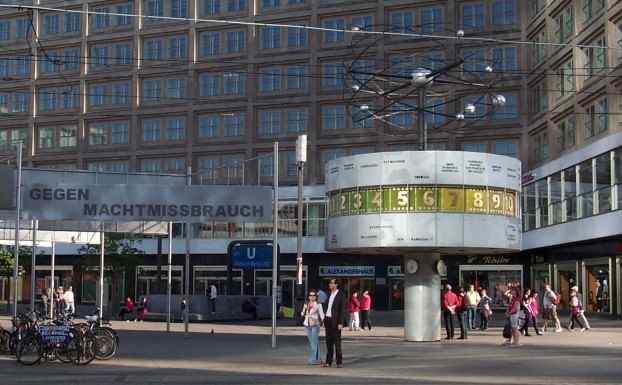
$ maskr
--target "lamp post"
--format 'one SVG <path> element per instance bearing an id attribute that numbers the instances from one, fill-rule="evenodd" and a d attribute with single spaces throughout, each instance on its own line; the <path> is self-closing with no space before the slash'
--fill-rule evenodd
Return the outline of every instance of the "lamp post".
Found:
<path id="1" fill-rule="evenodd" d="M 295 304 L 296 315 L 300 314 L 303 302 L 305 298 L 304 289 L 304 285 L 302 277 L 303 273 L 303 200 L 304 178 L 304 166 L 307 159 L 307 135 L 300 135 L 297 140 L 296 145 L 296 155 L 297 167 L 298 187 L 297 214 L 297 271 L 295 288 L 296 306 Z"/>

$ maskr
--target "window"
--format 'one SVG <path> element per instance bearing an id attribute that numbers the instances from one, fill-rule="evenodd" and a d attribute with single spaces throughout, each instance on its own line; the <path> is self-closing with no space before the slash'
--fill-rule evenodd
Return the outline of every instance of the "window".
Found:
<path id="1" fill-rule="evenodd" d="M 287 90 L 299 90 L 306 89 L 306 68 L 303 66 L 289 66 L 287 69 Z"/>
<path id="2" fill-rule="evenodd" d="M 307 128 L 308 120 L 308 114 L 306 109 L 291 109 L 287 111 L 287 133 L 299 133 L 306 132 Z"/>
<path id="3" fill-rule="evenodd" d="M 554 32 L 555 42 L 559 43 L 563 43 L 570 39 L 574 33 L 574 22 L 573 7 L 573 3 L 570 3 L 558 14 L 554 18 Z"/>
<path id="4" fill-rule="evenodd" d="M 185 98 L 186 80 L 184 79 L 167 79 L 167 84 L 166 97 L 169 99 L 181 99 Z"/>
<path id="5" fill-rule="evenodd" d="M 144 41 L 144 59 L 150 61 L 155 61 L 163 59 L 163 41 L 160 39 L 149 39 Z"/>
<path id="6" fill-rule="evenodd" d="M 514 158 L 518 158 L 518 153 L 517 142 L 513 140 L 500 140 L 492 142 L 492 151 L 494 154 L 503 155 L 509 156 Z"/>
<path id="7" fill-rule="evenodd" d="M 220 14 L 221 10 L 221 0 L 203 0 L 201 1 L 202 7 L 202 11 L 201 15 L 204 16 L 211 16 Z"/>
<path id="8" fill-rule="evenodd" d="M 345 129 L 345 114 L 346 116 L 345 106 L 341 105 L 335 106 L 322 106 L 321 110 L 322 126 L 322 130 L 332 130 Z"/>
<path id="9" fill-rule="evenodd" d="M 324 44 L 333 44 L 345 41 L 345 33 L 342 31 L 323 31 L 323 40 Z M 324 20 L 322 23 L 323 28 L 335 30 L 345 30 L 345 20 L 340 18 L 341 19 L 334 19 Z"/>
<path id="10" fill-rule="evenodd" d="M 586 58 L 586 67 L 588 76 L 592 76 L 596 74 L 606 68 L 607 64 L 607 50 L 606 46 L 605 37 L 603 36 L 588 44 L 588 47 L 582 48 Z M 604 47 L 602 48 L 595 48 L 597 47 Z"/>
<path id="11" fill-rule="evenodd" d="M 259 86 L 260 92 L 272 92 L 277 91 L 281 89 L 281 77 L 282 73 L 280 68 L 269 68 L 263 70 L 260 76 L 260 82 Z"/>
<path id="12" fill-rule="evenodd" d="M 586 138 L 592 137 L 608 130 L 609 123 L 608 108 L 608 101 L 607 97 L 604 97 L 593 103 L 586 108 L 585 124 L 586 134 L 585 132 Z"/>
<path id="13" fill-rule="evenodd" d="M 484 11 L 484 3 L 475 3 L 471 4 L 463 4 L 463 17 L 462 22 L 463 28 L 468 29 L 478 29 L 484 27 L 484 20 L 485 16 Z"/>
<path id="14" fill-rule="evenodd" d="M 166 127 L 166 135 L 167 135 L 166 139 L 170 141 L 180 141 L 185 139 L 185 118 L 168 118 L 166 121 L 167 126 Z"/>
<path id="15" fill-rule="evenodd" d="M 543 62 L 546 57 L 548 40 L 547 40 L 546 29 L 541 29 L 531 40 L 534 44 L 532 48 L 532 60 L 533 67 Z"/>
<path id="16" fill-rule="evenodd" d="M 226 73 L 223 75 L 224 91 L 224 95 L 237 96 L 243 96 L 245 93 L 245 84 L 246 78 L 244 74 L 238 73 Z"/>
<path id="17" fill-rule="evenodd" d="M 107 129 L 106 125 L 102 124 L 97 124 L 89 126 L 89 138 L 88 136 L 89 145 L 104 145 L 108 144 L 108 136 Z"/>
<path id="18" fill-rule="evenodd" d="M 493 68 L 500 72 L 518 71 L 517 52 L 517 47 L 498 47 L 492 49 Z"/>
<path id="19" fill-rule="evenodd" d="M 259 115 L 259 136 L 278 136 L 281 132 L 281 110 L 271 110 L 269 111 L 261 111 Z"/>
<path id="20" fill-rule="evenodd" d="M 108 46 L 92 46 L 91 49 L 91 57 L 90 64 L 91 68 L 103 67 L 108 65 L 109 54 L 108 53 Z"/>
<path id="21" fill-rule="evenodd" d="M 529 14 L 530 18 L 534 18 L 540 11 L 544 9 L 548 0 L 529 0 Z"/>
<path id="22" fill-rule="evenodd" d="M 60 16 L 57 14 L 47 14 L 43 16 L 43 30 L 45 35 L 52 35 L 57 34 L 60 32 L 59 21 Z"/>
<path id="23" fill-rule="evenodd" d="M 546 130 L 544 130 L 534 135 L 532 135 L 531 139 L 533 151 L 533 158 L 535 163 L 541 163 L 549 158 L 549 153 L 548 134 Z"/>
<path id="24" fill-rule="evenodd" d="M 20 92 L 18 91 L 13 93 L 11 101 L 11 112 L 16 113 L 25 113 L 29 111 L 30 101 L 30 96 L 29 92 Z"/>
<path id="25" fill-rule="evenodd" d="M 145 13 L 146 16 L 164 16 L 163 9 L 163 0 L 146 0 Z M 154 22 L 158 21 L 158 19 L 148 18 L 144 21 L 149 22 Z"/>
<path id="26" fill-rule="evenodd" d="M 111 24 L 111 18 L 109 14 L 111 9 L 107 7 L 99 7 L 94 9 L 95 15 L 92 16 L 92 21 L 91 25 L 94 30 L 109 28 Z"/>
<path id="27" fill-rule="evenodd" d="M 128 173 L 129 167 L 127 161 L 118 161 L 89 161 L 87 167 L 89 171 L 102 172 Z"/>
<path id="28" fill-rule="evenodd" d="M 284 155 L 283 159 L 285 160 L 285 176 L 288 177 L 293 177 L 297 176 L 298 165 L 296 157 L 296 152 L 294 151 L 287 151 L 282 155 Z"/>
<path id="29" fill-rule="evenodd" d="M 221 76 L 218 74 L 208 73 L 204 73 L 199 75 L 199 91 L 200 97 L 208 97 L 219 96 L 221 93 Z"/>
<path id="30" fill-rule="evenodd" d="M 342 63 L 324 63 L 322 66 L 322 88 L 329 89 L 342 89 L 345 85 L 345 75 L 346 69 Z"/>
<path id="31" fill-rule="evenodd" d="M 161 80 L 148 79 L 143 81 L 142 100 L 147 103 L 152 102 L 159 102 L 161 97 L 162 91 L 161 86 L 162 88 Z"/>
<path id="32" fill-rule="evenodd" d="M 230 114 L 225 114 L 224 119 L 224 137 L 235 137 L 243 135 L 244 131 L 245 122 L 245 118 L 243 113 L 234 113 Z"/>
<path id="33" fill-rule="evenodd" d="M 426 98 L 425 109 L 426 109 L 425 116 L 425 120 L 428 126 L 437 126 L 442 124 L 445 122 L 446 114 L 445 109 L 446 105 L 446 101 L 440 98 Z"/>
<path id="34" fill-rule="evenodd" d="M 239 12 L 246 11 L 248 8 L 248 0 L 228 0 L 227 3 L 227 11 L 230 12 Z"/>
<path id="35" fill-rule="evenodd" d="M 605 0 L 582 0 L 582 7 L 583 19 L 584 23 L 588 23 L 590 21 L 605 8 Z"/>
<path id="36" fill-rule="evenodd" d="M 508 93 L 504 94 L 506 101 L 503 106 L 498 106 L 494 107 L 494 112 L 492 118 L 496 120 L 511 119 L 516 119 L 519 117 L 518 100 L 518 95 L 515 93 Z"/>
<path id="37" fill-rule="evenodd" d="M 31 65 L 32 61 L 29 56 L 17 56 L 14 61 L 14 65 L 13 75 L 20 77 L 25 77 L 31 74 Z"/>
<path id="38" fill-rule="evenodd" d="M 31 37 L 32 31 L 32 26 L 29 18 L 19 18 L 21 19 L 17 19 L 16 24 L 15 35 L 16 33 L 16 38 L 21 39 L 26 39 Z"/>
<path id="39" fill-rule="evenodd" d="M 478 76 L 485 72 L 486 66 L 486 53 L 485 49 L 481 48 L 474 48 L 476 49 L 463 50 L 462 55 L 464 59 L 463 70 L 466 72 L 476 73 Z"/>
<path id="40" fill-rule="evenodd" d="M 555 77 L 555 88 L 556 92 L 557 100 L 559 100 L 570 95 L 574 93 L 575 89 L 574 61 L 570 59 L 558 66 L 557 73 L 558 73 Z"/>
<path id="41" fill-rule="evenodd" d="M 182 158 L 160 158 L 156 159 L 141 159 L 141 171 L 146 172 L 161 173 L 173 173 L 177 174 L 185 172 L 185 160 Z"/>
<path id="42" fill-rule="evenodd" d="M 278 8 L 280 5 L 280 0 L 261 0 L 261 8 L 264 9 Z"/>
<path id="43" fill-rule="evenodd" d="M 342 157 L 347 156 L 346 149 L 342 148 L 332 149 L 322 150 L 320 159 L 321 159 L 320 175 L 321 175 L 322 179 L 325 173 L 326 165 L 329 161 L 337 159 Z"/>
<path id="44" fill-rule="evenodd" d="M 260 49 L 276 49 L 280 48 L 281 38 L 280 33 L 281 29 L 280 27 L 264 26 L 266 27 L 261 27 L 260 32 Z"/>
<path id="45" fill-rule="evenodd" d="M 495 0 L 492 4 L 492 25 L 511 25 L 516 23 L 516 0 Z"/>
<path id="46" fill-rule="evenodd" d="M 22 128 L 18 128 L 14 129 L 7 129 L 0 131 L 0 147 L 4 147 L 8 145 L 21 143 L 24 144 L 27 138 L 27 133 L 26 129 Z"/>
<path id="47" fill-rule="evenodd" d="M 365 105 L 352 105 L 352 128 L 373 128 L 373 117 L 369 110 L 369 106 Z"/>
<path id="48" fill-rule="evenodd" d="M 132 13 L 132 3 L 126 4 L 117 5 L 116 8 L 115 24 L 118 26 L 126 26 L 132 24 L 132 17 L 128 16 L 122 16 L 124 15 L 128 15 Z"/>
<path id="49" fill-rule="evenodd" d="M 57 94 L 55 89 L 41 89 L 39 92 L 39 112 L 55 111 L 58 107 L 58 101 Z"/>
<path id="50" fill-rule="evenodd" d="M 59 137 L 59 147 L 63 148 L 70 147 L 75 147 L 77 143 L 77 128 L 74 126 L 70 126 L 66 127 L 61 127 Z"/>
<path id="51" fill-rule="evenodd" d="M 214 138 L 219 136 L 220 126 L 220 115 L 216 114 L 207 115 L 199 116 L 198 121 L 199 130 L 198 134 L 199 138 Z"/>
<path id="52" fill-rule="evenodd" d="M 403 100 L 401 102 L 395 103 L 391 108 L 391 112 L 390 121 L 391 125 L 396 126 L 403 128 L 412 128 L 415 123 L 415 113 L 416 103 L 411 101 Z"/>
<path id="53" fill-rule="evenodd" d="M 308 35 L 306 29 L 302 28 L 289 27 L 287 30 L 288 36 L 288 48 L 306 48 L 308 44 Z"/>
<path id="54" fill-rule="evenodd" d="M 353 16 L 352 19 L 351 27 L 352 29 L 357 28 L 360 30 L 366 31 L 371 30 L 373 23 L 373 17 L 370 15 L 367 15 L 363 16 Z"/>
<path id="55" fill-rule="evenodd" d="M 188 14 L 188 0 L 170 0 L 171 12 L 171 17 L 184 18 L 186 18 Z"/>
<path id="56" fill-rule="evenodd" d="M 89 103 L 91 107 L 101 106 L 106 104 L 106 85 L 96 85 L 89 88 Z"/>
<path id="57" fill-rule="evenodd" d="M 80 65 L 81 60 L 80 55 L 80 48 L 66 48 L 63 52 L 63 70 L 65 71 L 78 70 Z"/>
<path id="58" fill-rule="evenodd" d="M 439 7 L 433 8 L 427 8 L 422 10 L 421 13 L 422 22 L 421 31 L 424 33 L 429 33 L 440 32 L 444 31 L 444 26 L 443 9 Z"/>
<path id="59" fill-rule="evenodd" d="M 125 105 L 129 104 L 130 92 L 130 83 L 122 83 L 120 84 L 114 84 L 112 87 L 112 105 Z"/>
<path id="60" fill-rule="evenodd" d="M 564 119 L 557 123 L 557 141 L 560 151 L 564 151 L 569 149 L 575 146 L 576 130 L 576 121 L 574 115 L 571 115 L 564 118 Z"/>
<path id="61" fill-rule="evenodd" d="M 485 95 L 470 95 L 463 97 L 462 105 L 464 113 L 466 119 L 481 119 L 486 116 L 487 110 L 487 103 Z M 470 111 L 467 107 L 471 107 Z M 474 107 L 474 109 L 471 108 Z"/>
<path id="62" fill-rule="evenodd" d="M 54 146 L 54 128 L 40 128 L 39 131 L 39 135 L 38 148 L 42 149 L 46 149 L 53 148 Z"/>
<path id="63" fill-rule="evenodd" d="M 544 80 L 534 86 L 529 87 L 530 91 L 530 102 L 531 112 L 536 113 L 542 113 L 548 111 L 549 107 L 548 102 L 548 92 L 546 86 L 546 80 Z"/>
<path id="64" fill-rule="evenodd" d="M 390 13 L 390 19 L 391 31 L 394 32 L 404 33 L 413 32 L 412 28 L 414 24 L 415 16 L 415 11 L 395 11 Z"/>
<path id="65" fill-rule="evenodd" d="M 227 35 L 227 53 L 239 53 L 244 51 L 246 47 L 246 31 L 228 31 L 226 37 Z"/>
<path id="66" fill-rule="evenodd" d="M 143 120 L 142 125 L 143 133 L 142 137 L 144 142 L 158 142 L 161 140 L 161 136 L 160 119 L 146 119 L 148 120 Z"/>
<path id="67" fill-rule="evenodd" d="M 132 46 L 128 43 L 121 43 L 115 45 L 115 49 L 116 63 L 118 65 L 132 65 Z"/>
<path id="68" fill-rule="evenodd" d="M 201 57 L 217 56 L 220 52 L 220 32 L 203 32 L 200 34 L 201 46 Z"/>
<path id="69" fill-rule="evenodd" d="M 67 86 L 69 87 L 57 88 L 44 88 L 39 90 L 39 112 L 46 112 L 58 110 L 67 110 L 79 108 L 79 86 Z"/>
<path id="70" fill-rule="evenodd" d="M 487 152 L 487 147 L 486 143 L 463 143 L 462 145 L 462 149 L 463 151 L 472 152 L 480 152 L 484 153 Z"/>
<path id="71" fill-rule="evenodd" d="M 78 109 L 80 106 L 79 98 L 80 92 L 79 86 L 73 86 L 69 87 L 64 87 L 62 90 L 63 105 L 63 109 Z"/>
<path id="72" fill-rule="evenodd" d="M 65 22 L 65 33 L 80 33 L 81 15 L 80 13 L 70 13 L 68 12 L 64 14 Z"/>
<path id="73" fill-rule="evenodd" d="M 269 177 L 274 175 L 274 157 L 270 155 L 265 155 L 259 158 L 260 170 L 260 177 Z"/>
<path id="74" fill-rule="evenodd" d="M 187 58 L 187 36 L 177 36 L 169 38 L 169 59 L 176 60 L 182 60 Z"/>
<path id="75" fill-rule="evenodd" d="M 61 68 L 62 61 L 60 59 L 60 55 L 56 52 L 48 52 L 47 55 L 44 55 L 41 72 L 45 74 L 46 73 L 53 73 L 60 72 Z"/>
<path id="76" fill-rule="evenodd" d="M 113 122 L 111 125 L 111 144 L 129 144 L 129 122 L 125 121 L 120 122 Z"/>

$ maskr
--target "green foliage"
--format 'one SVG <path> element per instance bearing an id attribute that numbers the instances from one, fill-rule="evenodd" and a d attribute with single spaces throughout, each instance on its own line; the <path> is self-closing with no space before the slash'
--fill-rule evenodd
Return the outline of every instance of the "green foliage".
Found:
<path id="1" fill-rule="evenodd" d="M 15 261 L 14 256 L 14 247 L 4 245 L 0 245 L 0 276 L 12 276 L 14 272 Z M 20 266 L 30 266 L 31 259 L 30 256 L 32 251 L 32 247 L 20 247 Z"/>
<path id="2" fill-rule="evenodd" d="M 115 239 L 109 236 L 105 238 L 105 265 L 113 267 L 113 272 L 129 271 L 133 271 L 137 265 L 139 265 L 142 259 L 143 252 L 133 246 L 126 240 Z M 76 264 L 82 269 L 88 266 L 99 266 L 101 249 L 99 245 L 89 245 L 81 246 L 78 252 L 81 256 Z"/>

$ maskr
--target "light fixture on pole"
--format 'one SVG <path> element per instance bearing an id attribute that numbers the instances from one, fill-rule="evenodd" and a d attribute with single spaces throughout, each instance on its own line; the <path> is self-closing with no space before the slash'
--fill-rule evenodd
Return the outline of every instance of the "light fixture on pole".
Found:
<path id="1" fill-rule="evenodd" d="M 307 160 L 307 135 L 300 135 L 296 142 L 296 150 L 297 172 L 298 180 L 297 221 L 297 269 L 295 290 L 296 302 L 296 314 L 299 314 L 302 309 L 302 304 L 305 298 L 304 288 L 302 274 L 303 276 L 303 201 L 304 179 L 304 166 Z"/>

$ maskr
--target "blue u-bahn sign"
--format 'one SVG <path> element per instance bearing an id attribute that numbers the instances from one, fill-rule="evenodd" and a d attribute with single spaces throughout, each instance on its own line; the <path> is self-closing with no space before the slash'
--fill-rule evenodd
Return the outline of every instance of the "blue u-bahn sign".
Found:
<path id="1" fill-rule="evenodd" d="M 239 241 L 235 242 L 232 242 L 229 247 L 229 253 L 232 269 L 272 269 L 273 249 L 273 242 L 261 241 L 250 242 Z"/>

